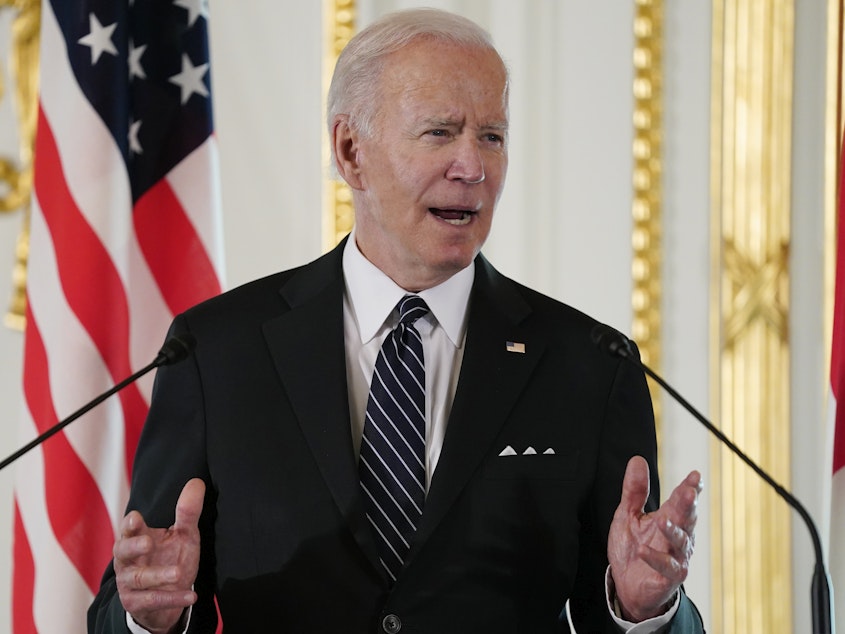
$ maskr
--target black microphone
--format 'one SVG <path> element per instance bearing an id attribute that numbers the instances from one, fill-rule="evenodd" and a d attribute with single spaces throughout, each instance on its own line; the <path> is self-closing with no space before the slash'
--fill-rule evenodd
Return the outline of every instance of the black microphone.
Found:
<path id="1" fill-rule="evenodd" d="M 811 603 L 814 634 L 832 634 L 832 609 L 828 575 L 824 567 L 821 541 L 816 527 L 809 513 L 796 497 L 778 483 L 765 471 L 752 460 L 672 387 L 656 373 L 643 363 L 635 352 L 630 339 L 618 331 L 604 324 L 597 324 L 591 331 L 591 339 L 606 353 L 626 359 L 639 368 L 658 383 L 680 404 L 760 476 L 766 482 L 791 506 L 799 513 L 810 531 L 816 558 L 811 589 Z"/>
<path id="2" fill-rule="evenodd" d="M 153 361 L 97 397 L 65 419 L 61 421 L 9 456 L 0 463 L 1 470 L 46 440 L 117 392 L 134 382 L 155 368 L 180 362 L 190 355 L 196 344 L 195 338 L 189 332 L 167 339 Z"/>

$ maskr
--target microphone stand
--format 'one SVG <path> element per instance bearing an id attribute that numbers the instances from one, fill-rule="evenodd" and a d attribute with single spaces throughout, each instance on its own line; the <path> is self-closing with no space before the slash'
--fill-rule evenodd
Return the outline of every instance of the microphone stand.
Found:
<path id="1" fill-rule="evenodd" d="M 810 532 L 816 559 L 811 586 L 811 609 L 814 634 L 832 634 L 832 615 L 831 594 L 828 576 L 824 567 L 821 540 L 817 529 L 809 513 L 797 498 L 777 482 L 741 450 L 658 374 L 641 361 L 631 348 L 629 338 L 607 326 L 601 325 L 593 329 L 593 340 L 609 352 L 628 360 L 661 385 L 669 394 L 766 482 L 801 516 Z"/>
<path id="2" fill-rule="evenodd" d="M 194 338 L 190 335 L 183 335 L 179 337 L 172 337 L 167 340 L 153 361 L 97 397 L 69 416 L 53 426 L 0 462 L 0 471 L 4 468 L 49 438 L 117 392 L 134 382 L 152 370 L 161 366 L 175 363 L 184 359 L 188 356 L 196 343 Z"/>

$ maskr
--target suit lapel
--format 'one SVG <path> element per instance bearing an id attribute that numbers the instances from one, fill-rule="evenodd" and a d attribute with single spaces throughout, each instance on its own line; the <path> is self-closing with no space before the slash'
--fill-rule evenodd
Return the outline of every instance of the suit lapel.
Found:
<path id="1" fill-rule="evenodd" d="M 334 250 L 299 272 L 279 291 L 290 307 L 285 313 L 265 323 L 264 332 L 274 363 L 304 435 L 327 486 L 354 536 L 375 566 L 378 560 L 375 547 L 360 499 L 356 461 L 353 454 L 349 413 L 343 326 L 343 281 L 341 255 L 345 241 Z"/>
<path id="2" fill-rule="evenodd" d="M 476 278 L 472 294 L 466 342 L 459 380 L 439 461 L 429 489 L 423 516 L 409 559 L 423 546 L 480 465 L 522 391 L 545 348 L 546 342 L 520 325 L 530 313 L 530 308 L 517 292 L 513 284 L 493 269 L 480 255 L 476 265 Z M 525 353 L 509 351 L 506 345 L 508 341 L 525 344 Z"/>
<path id="3" fill-rule="evenodd" d="M 264 330 L 270 353 L 308 444 L 342 516 L 375 569 L 383 575 L 370 527 L 361 505 L 356 461 L 352 449 L 346 380 L 335 379 L 346 376 L 343 313 L 342 245 L 301 270 L 280 290 L 291 310 L 265 323 Z M 480 255 L 476 262 L 476 278 L 472 294 L 465 349 L 460 376 L 437 469 L 432 480 L 423 516 L 408 558 L 408 566 L 451 507 L 483 460 L 546 347 L 546 342 L 520 325 L 531 312 L 511 281 L 503 277 Z M 508 341 L 525 344 L 525 353 L 511 352 L 505 347 Z"/>

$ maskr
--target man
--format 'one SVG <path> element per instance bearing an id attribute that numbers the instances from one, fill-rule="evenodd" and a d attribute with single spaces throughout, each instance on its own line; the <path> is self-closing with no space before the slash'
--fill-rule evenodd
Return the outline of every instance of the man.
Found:
<path id="1" fill-rule="evenodd" d="M 89 613 L 89 631 L 213 632 L 216 598 L 226 629 L 235 632 L 344 632 L 496 633 L 565 631 L 570 617 L 580 632 L 618 632 L 641 620 L 637 631 L 702 631 L 696 610 L 680 590 L 692 551 L 700 477 L 692 472 L 658 511 L 653 417 L 644 377 L 629 365 L 602 354 L 589 339 L 595 320 L 503 277 L 479 253 L 490 229 L 507 168 L 508 72 L 485 32 L 469 21 L 440 11 L 420 10 L 389 15 L 356 36 L 339 59 L 329 97 L 328 115 L 335 167 L 353 190 L 357 222 L 349 239 L 316 262 L 241 287 L 178 316 L 170 333 L 197 338 L 193 358 L 159 372 L 149 416 L 136 458 L 131 498 L 100 593 Z"/>

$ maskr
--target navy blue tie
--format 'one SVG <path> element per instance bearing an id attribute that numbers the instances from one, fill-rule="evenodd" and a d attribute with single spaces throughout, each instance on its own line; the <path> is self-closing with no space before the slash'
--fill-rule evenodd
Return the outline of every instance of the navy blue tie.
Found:
<path id="1" fill-rule="evenodd" d="M 429 311 L 425 302 L 417 295 L 406 295 L 399 303 L 399 324 L 386 338 L 377 359 L 371 383 L 359 460 L 359 473 L 367 516 L 374 530 L 382 564 L 394 582 L 402 567 L 420 518 L 425 498 L 425 379 L 422 340 L 413 323 Z"/>

